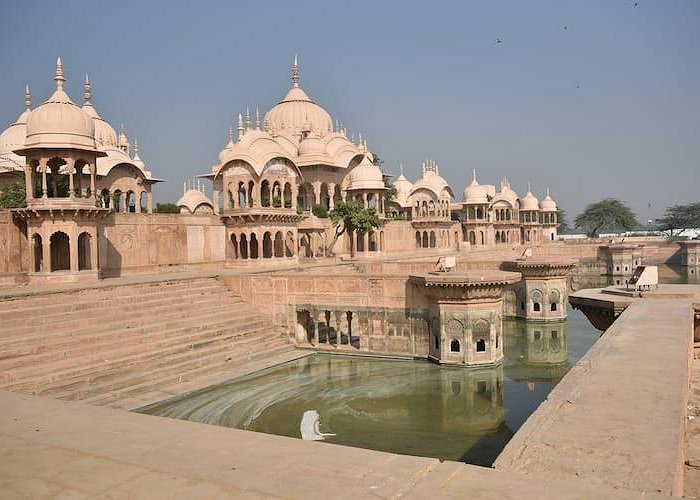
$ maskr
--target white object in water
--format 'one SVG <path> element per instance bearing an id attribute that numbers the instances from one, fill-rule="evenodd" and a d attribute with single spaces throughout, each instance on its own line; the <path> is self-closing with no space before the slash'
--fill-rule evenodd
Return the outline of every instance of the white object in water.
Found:
<path id="1" fill-rule="evenodd" d="M 328 436 L 334 436 L 337 434 L 327 433 L 320 433 L 319 423 L 320 415 L 316 410 L 307 410 L 303 415 L 300 426 L 301 435 L 303 440 L 312 440 L 314 441 L 323 440 Z"/>

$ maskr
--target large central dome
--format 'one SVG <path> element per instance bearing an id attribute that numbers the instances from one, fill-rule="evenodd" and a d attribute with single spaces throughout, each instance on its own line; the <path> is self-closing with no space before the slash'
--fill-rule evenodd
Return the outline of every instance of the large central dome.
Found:
<path id="1" fill-rule="evenodd" d="M 303 132 L 315 132 L 320 135 L 333 130 L 332 119 L 328 112 L 311 100 L 299 85 L 299 71 L 296 56 L 292 72 L 293 86 L 282 101 L 268 111 L 264 117 L 265 126 L 276 132 L 285 132 L 291 135 L 297 135 Z"/>

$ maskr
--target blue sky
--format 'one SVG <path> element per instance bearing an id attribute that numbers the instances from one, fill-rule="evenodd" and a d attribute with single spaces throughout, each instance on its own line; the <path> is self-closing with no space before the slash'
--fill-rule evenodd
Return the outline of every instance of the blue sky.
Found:
<path id="1" fill-rule="evenodd" d="M 193 2 L 11 1 L 0 2 L 0 126 L 10 125 L 22 110 L 24 83 L 29 83 L 35 105 L 52 93 L 55 58 L 61 55 L 73 100 L 82 104 L 82 79 L 89 72 L 97 110 L 117 128 L 122 121 L 130 138 L 138 137 L 141 156 L 155 175 L 169 180 L 155 189 L 158 201 L 176 201 L 185 178 L 209 171 L 238 112 L 248 106 L 268 110 L 290 88 L 289 70 L 294 53 L 299 53 L 302 88 L 353 133 L 362 132 L 370 148 L 386 161 L 382 169 L 397 176 L 400 161 L 409 179 L 419 176 L 420 164 L 428 155 L 436 160 L 459 198 L 475 167 L 481 183 L 497 183 L 505 175 L 522 195 L 529 181 L 540 199 L 547 188 L 572 218 L 589 203 L 612 195 L 629 203 L 642 220 L 660 215 L 666 206 L 700 200 L 700 0 L 636 0 L 575 1 L 387 2 Z"/>

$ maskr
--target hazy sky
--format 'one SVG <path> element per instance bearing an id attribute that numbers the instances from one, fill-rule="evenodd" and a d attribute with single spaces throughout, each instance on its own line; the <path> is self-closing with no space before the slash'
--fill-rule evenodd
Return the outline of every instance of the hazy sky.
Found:
<path id="1" fill-rule="evenodd" d="M 0 124 L 9 126 L 23 109 L 23 87 L 28 82 L 36 105 L 51 94 L 56 56 L 62 57 L 67 78 L 67 90 L 75 102 L 82 103 L 82 80 L 89 71 L 97 111 L 117 129 L 122 121 L 130 138 L 138 137 L 141 157 L 156 176 L 170 181 L 155 188 L 157 201 L 174 201 L 180 196 L 184 179 L 210 170 L 239 111 L 260 106 L 261 113 L 279 101 L 290 87 L 290 66 L 294 53 L 299 53 L 302 88 L 353 134 L 362 133 L 371 149 L 386 161 L 382 169 L 397 176 L 400 161 L 412 181 L 419 175 L 421 162 L 428 156 L 435 158 L 460 199 L 474 167 L 481 183 L 497 183 L 505 175 L 522 196 L 529 181 L 540 199 L 549 185 L 554 199 L 573 217 L 589 203 L 612 195 L 628 202 L 642 220 L 659 215 L 670 204 L 700 201 L 700 0 L 645 0 L 552 1 L 408 2 L 353 1 L 349 2 L 242 2 L 20 1 L 0 0 Z"/>

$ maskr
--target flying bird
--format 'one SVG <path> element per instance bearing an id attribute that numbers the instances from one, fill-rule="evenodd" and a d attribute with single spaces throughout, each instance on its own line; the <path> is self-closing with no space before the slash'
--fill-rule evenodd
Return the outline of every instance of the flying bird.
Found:
<path id="1" fill-rule="evenodd" d="M 563 30 L 567 30 L 567 26 L 565 24 L 563 27 Z"/>
<path id="2" fill-rule="evenodd" d="M 502 40 L 498 38 L 497 37 L 496 42 L 497 44 L 501 44 L 502 42 Z"/>

